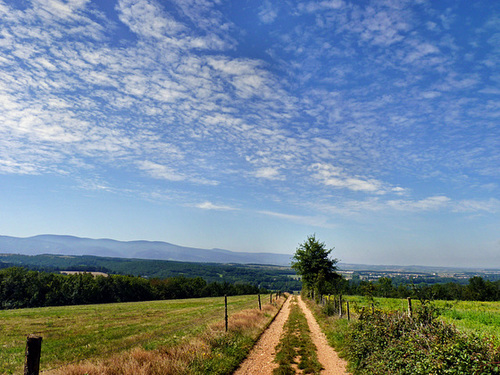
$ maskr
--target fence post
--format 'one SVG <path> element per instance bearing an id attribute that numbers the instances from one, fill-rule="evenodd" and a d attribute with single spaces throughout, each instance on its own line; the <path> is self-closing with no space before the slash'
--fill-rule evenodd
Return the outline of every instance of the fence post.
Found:
<path id="1" fill-rule="evenodd" d="M 42 337 L 34 335 L 29 335 L 27 338 L 26 348 L 25 352 L 26 358 L 25 357 L 24 375 L 38 375 L 39 373 L 40 362 L 41 350 Z"/>
<path id="2" fill-rule="evenodd" d="M 227 299 L 227 294 L 223 297 L 225 297 L 225 330 L 227 333 L 228 329 L 228 316 Z"/>
<path id="3" fill-rule="evenodd" d="M 259 310 L 261 310 L 261 298 L 259 293 L 258 296 L 258 300 L 259 306 Z"/>
<path id="4" fill-rule="evenodd" d="M 272 291 L 270 294 L 270 303 L 272 303 Z"/>
<path id="5" fill-rule="evenodd" d="M 340 294 L 339 299 L 339 317 L 341 318 L 343 314 L 342 313 L 342 297 Z"/>
<path id="6" fill-rule="evenodd" d="M 412 315 L 412 308 L 411 297 L 409 297 L 407 298 L 408 302 L 408 317 L 411 317 Z"/>
<path id="7" fill-rule="evenodd" d="M 350 314 L 349 301 L 346 301 L 347 314 L 347 318 L 349 322 L 350 320 Z"/>

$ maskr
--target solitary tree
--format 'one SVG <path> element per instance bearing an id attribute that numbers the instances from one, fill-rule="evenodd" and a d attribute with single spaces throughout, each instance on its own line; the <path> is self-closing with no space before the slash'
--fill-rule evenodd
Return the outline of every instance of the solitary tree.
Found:
<path id="1" fill-rule="evenodd" d="M 334 249 L 327 249 L 325 243 L 319 242 L 314 235 L 308 237 L 306 241 L 298 246 L 292 260 L 292 267 L 302 278 L 302 282 L 305 289 L 321 294 L 325 293 L 334 280 L 339 279 L 341 276 L 336 272 L 338 260 L 334 258 L 330 258 L 330 254 Z"/>

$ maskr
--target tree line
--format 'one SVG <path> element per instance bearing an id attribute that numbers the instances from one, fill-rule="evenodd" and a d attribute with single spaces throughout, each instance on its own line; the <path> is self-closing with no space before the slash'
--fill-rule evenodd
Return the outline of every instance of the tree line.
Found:
<path id="1" fill-rule="evenodd" d="M 468 283 L 464 285 L 454 282 L 431 284 L 420 283 L 420 284 L 404 283 L 395 284 L 391 278 L 383 277 L 375 282 L 371 282 L 360 280 L 344 280 L 331 288 L 332 292 L 350 295 L 363 295 L 376 297 L 403 298 L 411 297 L 416 295 L 421 296 L 428 300 L 460 300 L 483 301 L 500 301 L 500 281 L 490 281 L 478 276 L 469 278 Z"/>
<path id="2" fill-rule="evenodd" d="M 6 309 L 53 306 L 106 303 L 191 298 L 266 293 L 267 291 L 254 285 L 222 282 L 207 282 L 201 277 L 188 278 L 183 276 L 179 276 L 163 279 L 147 279 L 136 276 L 113 275 L 107 276 L 94 276 L 89 273 L 82 273 L 67 275 L 37 271 L 31 271 L 21 267 L 12 267 L 0 270 L 0 309 Z"/>

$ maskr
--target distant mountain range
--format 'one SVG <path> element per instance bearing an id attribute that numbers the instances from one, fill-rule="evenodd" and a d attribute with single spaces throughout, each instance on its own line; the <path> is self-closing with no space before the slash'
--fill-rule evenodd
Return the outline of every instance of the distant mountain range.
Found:
<path id="1" fill-rule="evenodd" d="M 291 255 L 286 254 L 237 252 L 220 249 L 205 249 L 180 246 L 165 242 L 155 241 L 120 241 L 108 239 L 94 239 L 60 235 L 40 235 L 32 237 L 24 238 L 5 236 L 0 236 L 0 253 L 31 255 L 46 254 L 75 255 L 91 255 L 105 257 L 134 258 L 145 259 L 168 260 L 194 262 L 254 264 L 265 264 L 286 266 L 290 265 Z"/>

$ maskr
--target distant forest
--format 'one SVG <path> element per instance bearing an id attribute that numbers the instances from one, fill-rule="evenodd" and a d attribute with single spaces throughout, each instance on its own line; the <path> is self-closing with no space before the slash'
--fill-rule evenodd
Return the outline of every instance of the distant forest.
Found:
<path id="1" fill-rule="evenodd" d="M 224 295 L 238 295 L 264 293 L 269 291 L 249 284 L 230 284 L 226 282 L 215 282 L 207 283 L 202 277 L 190 278 L 179 276 L 163 279 L 147 279 L 135 276 L 112 275 L 108 276 L 94 276 L 89 273 L 81 273 L 68 275 L 37 271 L 31 271 L 21 267 L 13 267 L 0 270 L 0 308 L 5 309 L 90 304 L 173 299 L 223 296 Z"/>

